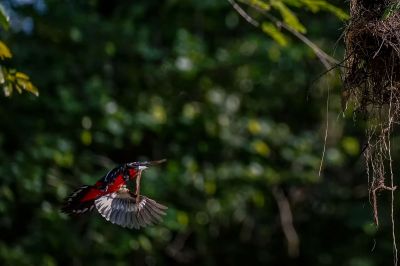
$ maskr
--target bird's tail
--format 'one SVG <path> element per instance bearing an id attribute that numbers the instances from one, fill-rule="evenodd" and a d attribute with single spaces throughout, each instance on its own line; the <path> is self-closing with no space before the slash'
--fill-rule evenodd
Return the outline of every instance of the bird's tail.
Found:
<path id="1" fill-rule="evenodd" d="M 85 185 L 78 188 L 74 191 L 66 198 L 63 206 L 61 209 L 62 212 L 71 215 L 80 215 L 87 212 L 92 210 L 94 207 L 94 201 L 97 197 L 96 198 L 94 194 L 98 193 L 98 190 L 92 186 Z"/>

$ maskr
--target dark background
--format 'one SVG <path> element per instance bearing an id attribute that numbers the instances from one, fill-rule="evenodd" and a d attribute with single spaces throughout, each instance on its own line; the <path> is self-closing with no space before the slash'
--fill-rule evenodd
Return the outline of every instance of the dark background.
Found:
<path id="1" fill-rule="evenodd" d="M 0 98 L 0 265 L 312 265 L 333 265 L 366 266 L 392 264 L 392 246 L 388 191 L 380 196 L 380 228 L 375 228 L 368 196 L 368 182 L 361 150 L 365 141 L 363 125 L 350 112 L 342 116 L 340 96 L 341 82 L 338 74 L 321 76 L 325 69 L 307 46 L 288 33 L 289 45 L 282 47 L 261 30 L 253 27 L 237 14 L 227 1 L 204 0 L 200 1 L 102 1 L 10 0 L 1 2 L 11 14 L 12 31 L 1 33 L 1 37 L 13 51 L 14 56 L 10 64 L 27 73 L 40 91 L 39 98 L 27 93 Z M 70 218 L 59 212 L 63 200 L 76 186 L 93 183 L 119 162 L 166 158 L 169 162 L 144 173 L 142 193 L 170 207 L 162 224 L 142 230 L 129 230 L 109 223 L 95 213 L 78 218 Z M 308 37 L 330 54 L 343 59 L 342 33 L 346 24 L 328 12 L 314 13 L 306 9 L 293 7 L 306 28 Z M 299 239 L 298 254 L 292 241 L 290 253 L 280 218 L 280 206 L 290 203 L 295 231 Z M 322 174 L 318 176 L 327 119 L 329 128 Z M 329 90 L 329 113 L 325 107 Z M 347 5 L 337 0 L 338 5 L 347 10 Z M 395 170 L 399 168 L 394 151 Z M 266 19 L 253 12 L 255 19 Z"/>

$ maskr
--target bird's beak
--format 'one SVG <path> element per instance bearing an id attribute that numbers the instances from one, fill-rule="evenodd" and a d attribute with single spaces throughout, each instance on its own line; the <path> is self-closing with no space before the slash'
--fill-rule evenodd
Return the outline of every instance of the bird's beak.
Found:
<path id="1" fill-rule="evenodd" d="M 136 168 L 140 170 L 144 170 L 151 166 L 156 165 L 163 163 L 167 161 L 166 159 L 160 159 L 162 160 L 153 161 L 135 162 L 127 163 L 126 165 L 130 168 Z"/>
<path id="2" fill-rule="evenodd" d="M 163 163 L 167 161 L 167 159 L 160 159 L 162 160 L 152 161 L 145 162 L 145 165 L 148 166 L 157 165 Z"/>

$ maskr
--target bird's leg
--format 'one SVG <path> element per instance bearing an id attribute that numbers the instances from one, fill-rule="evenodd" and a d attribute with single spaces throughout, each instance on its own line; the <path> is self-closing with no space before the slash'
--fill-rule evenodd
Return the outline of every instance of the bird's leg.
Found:
<path id="1" fill-rule="evenodd" d="M 137 206 L 139 206 L 140 198 L 140 184 L 142 171 L 139 171 L 136 179 L 136 192 L 135 190 L 136 198 L 136 202 Z"/>

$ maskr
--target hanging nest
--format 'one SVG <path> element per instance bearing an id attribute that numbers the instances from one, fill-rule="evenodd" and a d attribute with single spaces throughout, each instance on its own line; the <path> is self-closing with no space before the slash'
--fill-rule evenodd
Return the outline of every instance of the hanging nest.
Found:
<path id="1" fill-rule="evenodd" d="M 351 20 L 345 32 L 346 55 L 344 63 L 344 88 L 342 94 L 342 99 L 346 109 L 349 104 L 355 105 L 355 116 L 361 117 L 367 121 L 367 135 L 368 143 L 364 152 L 366 160 L 371 199 L 374 209 L 375 222 L 378 226 L 377 193 L 384 190 L 394 190 L 390 138 L 393 128 L 400 120 L 400 5 L 397 0 L 350 0 L 350 10 Z"/>

